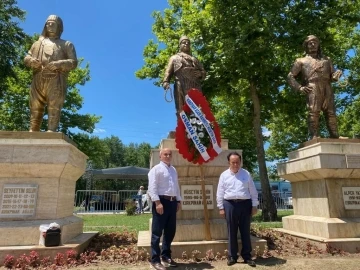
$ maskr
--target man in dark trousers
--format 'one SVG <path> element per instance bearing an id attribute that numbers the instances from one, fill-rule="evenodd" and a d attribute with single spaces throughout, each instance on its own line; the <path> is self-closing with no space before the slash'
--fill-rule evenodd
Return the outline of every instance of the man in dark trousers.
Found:
<path id="1" fill-rule="evenodd" d="M 255 267 L 256 265 L 251 256 L 252 246 L 251 248 L 250 229 L 251 217 L 257 213 L 258 198 L 258 194 L 251 176 L 247 170 L 241 168 L 241 156 L 236 152 L 231 152 L 227 157 L 229 164 L 229 168 L 220 175 L 217 192 L 217 205 L 220 211 L 220 215 L 225 216 L 227 223 L 229 243 L 228 244 L 229 255 L 227 265 L 232 265 L 236 263 L 238 258 L 238 247 L 237 232 L 240 230 L 242 246 L 241 256 L 248 265 Z"/>
<path id="2" fill-rule="evenodd" d="M 151 252 L 151 267 L 157 270 L 162 270 L 167 269 L 164 267 L 175 267 L 178 265 L 171 259 L 171 244 L 174 238 L 176 230 L 176 214 L 181 206 L 180 188 L 179 188 L 177 171 L 171 164 L 172 153 L 170 149 L 165 148 L 160 151 L 160 163 L 151 169 L 148 175 L 149 184 L 148 189 L 149 194 L 153 202 L 152 213 Z M 160 254 L 160 239 L 163 234 L 162 249 Z"/>

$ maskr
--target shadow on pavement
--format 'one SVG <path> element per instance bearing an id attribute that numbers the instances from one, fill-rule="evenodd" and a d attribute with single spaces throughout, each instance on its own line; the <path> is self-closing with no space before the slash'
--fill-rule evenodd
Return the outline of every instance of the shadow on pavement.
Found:
<path id="1" fill-rule="evenodd" d="M 185 270 L 193 270 L 210 269 L 214 269 L 215 267 L 209 263 L 208 262 L 190 263 L 182 263 L 178 262 L 178 267 L 175 268 L 178 270 L 178 269 Z"/>
<path id="2" fill-rule="evenodd" d="M 282 265 L 286 263 L 287 261 L 287 260 L 279 258 L 273 257 L 269 257 L 271 258 L 257 258 L 255 261 L 257 265 L 267 266 Z"/>

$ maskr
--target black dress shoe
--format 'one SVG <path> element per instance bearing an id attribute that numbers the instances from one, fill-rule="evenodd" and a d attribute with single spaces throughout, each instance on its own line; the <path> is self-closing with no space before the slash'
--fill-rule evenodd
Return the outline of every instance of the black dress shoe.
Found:
<path id="1" fill-rule="evenodd" d="M 256 267 L 256 265 L 255 261 L 254 261 L 250 259 L 251 260 L 245 260 L 244 263 L 245 263 L 252 267 Z"/>
<path id="2" fill-rule="evenodd" d="M 166 270 L 165 265 L 164 267 L 161 263 L 157 262 L 155 263 L 150 263 L 152 269 L 159 270 Z"/>
<path id="3" fill-rule="evenodd" d="M 233 258 L 229 258 L 227 262 L 228 267 L 229 266 L 233 265 L 237 263 L 237 262 L 238 261 Z"/>
<path id="4" fill-rule="evenodd" d="M 162 258 L 161 260 L 163 265 L 166 267 L 177 267 L 178 265 L 175 261 L 170 258 Z"/>

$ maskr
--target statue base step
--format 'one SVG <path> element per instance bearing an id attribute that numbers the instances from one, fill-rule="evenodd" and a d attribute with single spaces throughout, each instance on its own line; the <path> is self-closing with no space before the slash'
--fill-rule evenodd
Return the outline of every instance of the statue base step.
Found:
<path id="1" fill-rule="evenodd" d="M 43 224 L 49 224 L 54 222 L 60 225 L 61 229 L 61 243 L 65 243 L 78 236 L 83 232 L 83 220 L 75 216 L 66 217 L 66 218 L 51 220 L 44 220 L 22 221 L 2 221 L 0 224 L 0 235 L 3 235 L 0 239 L 0 246 L 19 246 L 38 245 L 40 236 L 40 232 L 39 227 Z"/>
<path id="2" fill-rule="evenodd" d="M 343 251 L 351 253 L 359 253 L 360 242 L 360 238 L 325 238 L 312 235 L 298 232 L 292 231 L 286 229 L 279 228 L 274 230 L 287 234 L 288 234 L 296 238 L 297 240 L 302 241 L 308 241 L 313 244 L 325 251 L 329 251 L 337 249 Z"/>
<path id="3" fill-rule="evenodd" d="M 171 249 L 173 258 L 182 258 L 184 251 L 190 259 L 192 252 L 196 250 L 201 252 L 200 257 L 205 257 L 206 251 L 212 250 L 215 256 L 218 251 L 222 255 L 224 255 L 224 251 L 228 249 L 228 240 L 216 240 L 208 241 L 202 240 L 204 241 L 196 241 L 172 242 Z M 151 235 L 149 231 L 139 231 L 137 244 L 138 248 L 144 248 L 151 255 Z M 266 245 L 266 240 L 255 237 L 251 236 L 252 249 L 253 247 L 252 255 L 261 254 L 263 253 Z M 241 250 L 242 245 L 239 239 L 239 250 Z M 161 240 L 160 245 L 161 247 Z"/>
<path id="4" fill-rule="evenodd" d="M 28 255 L 32 251 L 36 251 L 40 256 L 40 258 L 50 256 L 51 259 L 55 257 L 57 253 L 65 253 L 69 250 L 75 250 L 78 254 L 82 253 L 89 244 L 93 237 L 95 237 L 99 232 L 86 232 L 80 234 L 74 238 L 68 241 L 64 244 L 59 246 L 49 247 L 41 246 L 37 245 L 9 246 L 0 246 L 0 259 L 1 265 L 4 261 L 6 255 L 11 255 L 17 258 L 24 254 Z"/>
<path id="5" fill-rule="evenodd" d="M 360 218 L 332 218 L 320 217 L 297 215 L 287 216 L 282 219 L 283 223 L 283 227 L 285 230 L 312 235 L 315 237 L 320 237 L 325 239 L 348 238 L 355 238 L 359 237 L 360 227 Z"/>

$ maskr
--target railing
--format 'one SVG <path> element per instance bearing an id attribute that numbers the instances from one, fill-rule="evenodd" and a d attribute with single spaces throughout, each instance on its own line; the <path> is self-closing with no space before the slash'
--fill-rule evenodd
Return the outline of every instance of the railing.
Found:
<path id="1" fill-rule="evenodd" d="M 106 190 L 77 190 L 75 198 L 74 213 L 85 213 L 100 212 L 117 213 L 125 211 L 125 204 L 127 199 L 134 200 L 138 208 L 139 205 L 138 202 L 137 190 L 122 190 L 118 191 Z M 292 209 L 292 192 L 283 192 L 273 191 L 272 195 L 276 205 L 277 209 Z M 142 207 L 141 209 L 146 211 L 151 210 L 151 204 L 149 208 L 146 194 L 142 194 Z M 259 192 L 259 204 L 258 208 L 262 210 L 263 200 L 261 192 Z"/>
<path id="2" fill-rule="evenodd" d="M 272 191 L 272 196 L 276 205 L 277 209 L 291 209 L 293 208 L 292 199 L 292 193 L 290 192 L 284 192 L 276 191 Z M 263 194 L 259 193 L 259 204 L 258 208 L 261 209 L 262 209 L 263 201 L 262 195 Z"/>
<path id="3" fill-rule="evenodd" d="M 138 191 L 136 190 L 123 190 L 119 191 L 105 190 L 77 190 L 75 198 L 74 213 L 80 213 L 103 212 L 113 212 L 113 213 L 125 211 L 125 204 L 127 199 L 131 199 L 136 201 L 135 197 Z"/>

